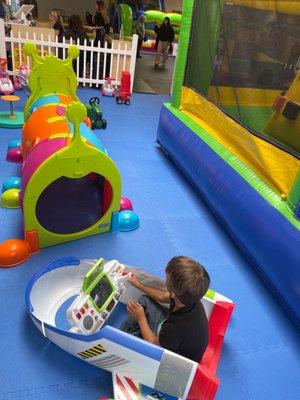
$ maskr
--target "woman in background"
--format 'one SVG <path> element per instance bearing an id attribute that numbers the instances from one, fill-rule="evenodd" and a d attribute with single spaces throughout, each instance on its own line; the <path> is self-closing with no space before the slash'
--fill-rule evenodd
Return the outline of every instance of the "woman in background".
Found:
<path id="1" fill-rule="evenodd" d="M 174 36 L 174 31 L 171 25 L 169 17 L 165 17 L 161 26 L 159 28 L 156 24 L 155 27 L 155 31 L 157 35 L 157 53 L 155 61 L 155 68 L 158 68 L 160 63 L 161 57 L 162 54 L 162 67 L 165 67 L 168 57 L 168 53 L 170 46 L 174 40 L 175 34 Z"/>
<path id="2" fill-rule="evenodd" d="M 63 23 L 62 17 L 59 14 L 55 9 L 50 10 L 49 19 L 50 20 L 52 29 L 56 30 L 55 31 L 55 34 L 58 38 L 59 42 L 62 37 L 64 32 Z"/>
<path id="3" fill-rule="evenodd" d="M 105 7 L 104 1 L 100 0 L 101 1 L 96 1 L 96 12 L 94 15 L 93 20 L 93 24 L 94 26 L 100 28 L 96 30 L 95 46 L 96 45 L 97 45 L 100 40 L 101 45 L 102 44 L 104 40 L 104 36 L 110 32 L 110 23 L 108 14 Z"/>
<path id="4" fill-rule="evenodd" d="M 64 37 L 68 40 L 72 39 L 74 44 L 77 44 L 78 39 L 80 45 L 84 45 L 86 43 L 87 46 L 90 46 L 90 42 L 85 29 L 84 29 L 82 21 L 79 15 L 73 15 L 69 17 L 68 22 L 68 27 L 66 31 L 64 32 L 63 37 Z M 80 76 L 82 76 L 84 61 L 83 51 L 80 51 L 79 62 L 79 72 Z M 87 52 L 86 63 L 90 62 L 89 61 L 89 52 Z M 77 60 L 73 61 L 73 67 L 76 72 L 76 61 Z"/>
<path id="5" fill-rule="evenodd" d="M 134 31 L 138 36 L 137 55 L 137 58 L 141 58 L 140 52 L 143 42 L 145 38 L 145 16 L 146 15 L 142 14 L 138 17 L 140 18 L 135 22 L 134 29 Z"/>

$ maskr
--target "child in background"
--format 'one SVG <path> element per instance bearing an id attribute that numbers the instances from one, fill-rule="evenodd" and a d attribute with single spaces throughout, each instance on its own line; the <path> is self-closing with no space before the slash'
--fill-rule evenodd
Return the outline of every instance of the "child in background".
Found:
<path id="1" fill-rule="evenodd" d="M 170 19 L 169 17 L 165 17 L 161 26 L 159 28 L 156 24 L 155 27 L 155 32 L 157 35 L 157 53 L 155 61 L 155 68 L 158 68 L 160 64 L 161 58 L 161 54 L 162 56 L 162 67 L 165 67 L 168 57 L 168 53 L 170 46 L 174 40 L 174 36 L 175 38 L 173 27 L 171 26 Z"/>
<path id="2" fill-rule="evenodd" d="M 208 274 L 202 265 L 190 258 L 182 256 L 171 258 L 166 267 L 166 283 L 167 291 L 153 288 L 140 282 L 134 274 L 129 282 L 145 294 L 140 297 L 138 302 L 129 301 L 127 308 L 129 316 L 122 325 L 120 329 L 155 344 L 195 361 L 200 362 L 207 346 L 208 342 L 208 322 L 203 305 L 200 301 L 207 291 L 210 283 L 210 279 Z M 169 309 L 159 303 L 170 303 Z"/>

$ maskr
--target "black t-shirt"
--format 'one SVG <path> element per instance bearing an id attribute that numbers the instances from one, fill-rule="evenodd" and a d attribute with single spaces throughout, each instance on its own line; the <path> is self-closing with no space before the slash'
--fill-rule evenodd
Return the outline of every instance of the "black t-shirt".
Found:
<path id="1" fill-rule="evenodd" d="M 208 322 L 204 308 L 200 301 L 192 306 L 186 306 L 174 312 L 172 311 L 175 305 L 173 300 L 171 300 L 170 312 L 166 320 L 162 324 L 158 337 L 159 343 L 162 347 L 188 358 L 197 362 L 200 362 L 207 346 L 208 342 Z"/>
<path id="2" fill-rule="evenodd" d="M 110 26 L 109 21 L 105 21 L 103 17 L 100 12 L 96 12 L 95 16 L 94 17 L 94 26 L 99 27 L 103 27 L 103 28 L 107 34 L 110 32 Z"/>
<path id="3" fill-rule="evenodd" d="M 77 44 L 77 40 L 79 39 L 79 41 L 80 45 L 84 45 L 84 41 L 86 40 L 86 43 L 89 47 L 90 46 L 90 42 L 88 37 L 86 31 L 84 31 L 76 32 L 70 29 L 68 29 L 64 32 L 63 36 L 68 40 L 73 39 L 73 44 Z"/>
<path id="4" fill-rule="evenodd" d="M 62 25 L 59 21 L 56 21 L 54 25 L 53 24 L 53 28 L 54 30 L 59 32 L 58 35 L 59 40 L 62 36 L 64 32 L 64 29 Z"/>
<path id="5" fill-rule="evenodd" d="M 173 30 L 172 26 L 167 26 L 163 24 L 159 27 L 156 24 L 155 29 L 155 31 L 157 35 L 157 40 L 159 40 L 163 42 L 170 42 L 170 43 L 174 41 L 174 28 Z"/>

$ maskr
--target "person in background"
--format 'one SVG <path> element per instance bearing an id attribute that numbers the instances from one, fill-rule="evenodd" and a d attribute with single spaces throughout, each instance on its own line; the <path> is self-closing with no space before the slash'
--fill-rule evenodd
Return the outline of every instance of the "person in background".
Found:
<path id="1" fill-rule="evenodd" d="M 144 293 L 137 302 L 129 300 L 127 307 L 129 317 L 124 321 L 120 327 L 122 331 L 126 332 L 181 355 L 199 363 L 201 360 L 208 343 L 208 322 L 204 307 L 200 300 L 205 294 L 209 288 L 210 280 L 209 276 L 205 268 L 196 261 L 188 257 L 182 256 L 171 258 L 165 269 L 166 275 L 166 290 L 154 288 L 143 283 L 133 274 L 129 281 L 132 285 Z M 170 308 L 164 307 L 161 303 L 165 304 L 170 303 Z"/>
<path id="2" fill-rule="evenodd" d="M 86 30 L 84 29 L 82 21 L 79 15 L 73 15 L 69 17 L 68 22 L 68 26 L 66 30 L 63 35 L 67 40 L 73 39 L 73 41 L 77 43 L 78 38 L 79 40 L 80 45 L 84 45 L 84 40 L 86 40 L 87 44 L 90 45 L 89 38 L 88 38 Z"/>
<path id="3" fill-rule="evenodd" d="M 10 11 L 9 7 L 7 3 L 7 0 L 0 0 L 0 18 L 5 20 L 7 23 L 10 19 Z"/>
<path id="4" fill-rule="evenodd" d="M 57 35 L 59 42 L 62 37 L 64 32 L 63 23 L 62 17 L 59 14 L 55 9 L 50 10 L 49 19 L 50 20 L 52 29 L 56 30 L 55 31 L 56 37 Z"/>
<path id="5" fill-rule="evenodd" d="M 93 16 L 90 12 L 86 11 L 85 18 L 85 24 L 88 26 L 92 26 L 93 24 Z"/>
<path id="6" fill-rule="evenodd" d="M 159 28 L 156 24 L 155 27 L 155 32 L 157 35 L 157 53 L 155 61 L 155 68 L 158 68 L 160 64 L 161 58 L 161 54 L 162 56 L 162 67 L 165 67 L 168 57 L 168 53 L 170 46 L 174 40 L 174 31 L 171 25 L 169 17 L 165 17 L 161 26 Z"/>
<path id="7" fill-rule="evenodd" d="M 67 30 L 63 33 L 63 37 L 68 40 L 72 39 L 74 44 L 77 44 L 78 39 L 80 45 L 84 45 L 86 43 L 87 46 L 90 46 L 90 42 L 85 29 L 84 29 L 82 21 L 79 15 L 73 15 L 69 17 L 68 22 L 68 26 Z M 82 76 L 84 60 L 83 51 L 80 51 L 79 62 L 79 72 L 80 76 Z M 74 60 L 73 63 L 73 67 L 76 72 L 76 60 Z M 88 51 L 86 61 L 87 64 L 89 61 L 88 57 L 89 53 Z"/>
<path id="8" fill-rule="evenodd" d="M 138 36 L 137 56 L 137 58 L 141 58 L 140 51 L 141 48 L 145 37 L 145 15 L 143 14 L 141 14 L 136 22 L 135 21 L 134 27 L 134 31 Z"/>
<path id="9" fill-rule="evenodd" d="M 93 26 L 94 26 L 101 29 L 96 29 L 96 33 L 95 44 L 97 46 L 99 42 L 99 40 L 102 45 L 103 43 L 105 34 L 108 34 L 110 31 L 110 24 L 109 17 L 107 11 L 105 7 L 104 1 L 100 0 L 96 2 L 96 11 L 93 17 Z"/>
<path id="10" fill-rule="evenodd" d="M 38 5 L 36 0 L 21 0 L 19 6 L 20 4 L 20 8 L 23 5 L 34 5 L 34 7 L 32 11 L 31 12 L 32 17 L 35 21 L 38 18 L 39 14 L 38 9 Z"/>

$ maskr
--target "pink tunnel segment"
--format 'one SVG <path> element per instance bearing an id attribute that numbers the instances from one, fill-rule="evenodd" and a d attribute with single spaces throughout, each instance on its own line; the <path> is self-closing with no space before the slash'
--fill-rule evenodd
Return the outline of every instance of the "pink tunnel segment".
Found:
<path id="1" fill-rule="evenodd" d="M 22 178 L 20 196 L 20 202 L 21 208 L 23 205 L 23 200 L 26 187 L 30 179 L 35 172 L 45 160 L 46 160 L 53 154 L 62 148 L 66 146 L 66 138 L 58 138 L 56 139 L 46 140 L 37 144 L 33 149 L 29 155 L 27 159 L 23 165 L 22 174 Z"/>

